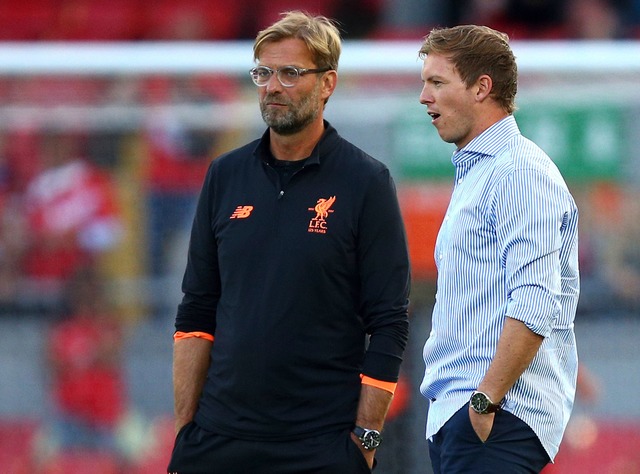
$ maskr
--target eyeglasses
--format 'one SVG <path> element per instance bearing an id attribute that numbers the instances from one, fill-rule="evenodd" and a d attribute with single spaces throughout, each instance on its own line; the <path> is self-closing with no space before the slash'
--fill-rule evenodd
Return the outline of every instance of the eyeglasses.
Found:
<path id="1" fill-rule="evenodd" d="M 282 86 L 287 88 L 295 86 L 301 76 L 308 74 L 322 73 L 331 70 L 331 68 L 309 69 L 292 66 L 284 66 L 275 70 L 265 66 L 258 66 L 251 69 L 249 72 L 253 81 L 258 87 L 265 87 L 273 75 L 275 73 L 278 80 Z"/>

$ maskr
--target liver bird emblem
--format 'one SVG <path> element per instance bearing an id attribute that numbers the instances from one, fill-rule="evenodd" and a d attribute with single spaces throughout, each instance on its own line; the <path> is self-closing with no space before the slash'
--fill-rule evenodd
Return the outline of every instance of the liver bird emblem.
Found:
<path id="1" fill-rule="evenodd" d="M 327 216 L 328 218 L 329 211 L 336 199 L 336 196 L 333 196 L 327 199 L 323 198 L 318 199 L 316 204 L 314 208 L 316 215 L 315 219 L 320 219 L 324 220 Z"/>

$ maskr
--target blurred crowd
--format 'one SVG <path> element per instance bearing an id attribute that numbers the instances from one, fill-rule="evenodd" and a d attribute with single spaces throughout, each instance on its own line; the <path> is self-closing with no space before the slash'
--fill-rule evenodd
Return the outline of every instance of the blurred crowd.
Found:
<path id="1" fill-rule="evenodd" d="M 10 113 L 4 118 L 12 123 L 0 128 L 0 314 L 45 314 L 56 316 L 63 308 L 66 284 L 77 275 L 90 269 L 99 277 L 164 277 L 170 270 L 168 261 L 172 244 L 189 225 L 195 200 L 208 164 L 222 145 L 216 130 L 186 124 L 161 105 L 219 103 L 237 97 L 237 83 L 215 77 L 145 77 L 132 79 L 79 77 L 0 77 L 0 104 L 6 108 L 51 110 L 68 105 L 97 109 L 127 103 L 126 107 L 151 110 L 132 125 L 123 115 L 103 128 L 87 127 L 84 123 L 46 118 L 47 113 L 20 120 Z"/>
<path id="2" fill-rule="evenodd" d="M 518 39 L 585 39 L 640 38 L 640 0 L 450 0 L 445 2 L 436 0 L 278 0 L 160 0 L 150 3 L 142 0 L 7 0 L 0 3 L 0 40 L 40 41 L 49 40 L 123 40 L 127 41 L 182 40 L 217 40 L 252 39 L 257 31 L 274 20 L 280 12 L 292 9 L 303 9 L 339 20 L 345 38 L 390 38 L 423 36 L 430 27 L 469 23 L 485 24 L 503 30 Z"/>
<path id="3" fill-rule="evenodd" d="M 0 75 L 0 108 L 4 118 L 0 130 L 0 314 L 60 312 L 66 283 L 86 269 L 104 271 L 104 256 L 121 255 L 125 245 L 135 257 L 134 270 L 123 271 L 129 261 L 109 265 L 118 275 L 162 277 L 169 272 L 171 245 L 187 228 L 204 171 L 213 157 L 230 147 L 229 139 L 213 127 L 188 124 L 162 105 L 202 106 L 228 103 L 243 94 L 243 82 L 233 78 L 204 74 L 187 76 L 111 76 L 93 77 Z M 204 40 L 253 38 L 256 31 L 289 8 L 302 8 L 338 19 L 346 38 L 378 39 L 401 38 L 417 40 L 433 26 L 475 22 L 500 28 L 516 39 L 625 38 L 639 37 L 640 0 L 453 0 L 445 2 L 420 0 L 277 0 L 246 2 L 234 0 L 161 0 L 150 5 L 142 0 L 9 0 L 0 2 L 0 40 L 15 41 L 78 40 Z M 107 107 L 136 107 L 145 111 L 136 123 L 106 123 L 102 129 L 87 127 L 82 118 L 59 123 L 54 112 L 65 107 L 90 107 L 93 111 Z M 601 269 L 585 251 L 585 269 Z M 595 242 L 597 233 L 591 233 L 587 243 Z M 610 271 L 609 281 L 621 273 Z M 134 230 L 138 240 L 131 240 Z"/>
<path id="4" fill-rule="evenodd" d="M 4 177 L 0 191 L 0 256 L 2 272 L 0 281 L 2 288 L 0 299 L 6 312 L 16 310 L 27 286 L 31 286 L 30 297 L 24 298 L 24 305 L 29 301 L 47 301 L 49 296 L 56 299 L 62 296 L 64 284 L 84 269 L 93 267 L 96 255 L 117 244 L 121 230 L 118 207 L 110 174 L 84 158 L 79 152 L 76 138 L 73 133 L 57 134 L 45 132 L 36 137 L 37 152 L 23 160 L 13 161 L 10 155 L 2 154 L 2 173 Z M 21 168 L 32 171 L 25 176 L 20 174 Z"/>
<path id="5" fill-rule="evenodd" d="M 640 1 L 636 0 L 452 0 L 444 2 L 416 0 L 389 0 L 385 4 L 374 31 L 381 32 L 395 36 L 406 37 L 406 30 L 413 34 L 423 34 L 425 26 L 450 26 L 469 23 L 487 25 L 507 33 L 514 40 L 578 40 L 631 39 L 640 38 Z"/>
<path id="6" fill-rule="evenodd" d="M 162 105 L 202 106 L 228 103 L 243 94 L 244 83 L 233 78 L 204 74 L 187 76 L 111 76 L 93 77 L 0 75 L 0 111 L 4 120 L 0 128 L 0 314 L 60 311 L 66 283 L 86 268 L 104 270 L 104 258 L 127 246 L 137 261 L 127 275 L 162 277 L 170 270 L 169 254 L 174 240 L 187 228 L 204 171 L 212 159 L 231 144 L 216 128 L 189 124 Z M 246 2 L 234 0 L 160 0 L 152 5 L 141 0 L 9 0 L 0 2 L 0 40 L 15 41 L 78 40 L 187 40 L 248 39 L 285 9 L 302 8 L 338 19 L 347 38 L 401 38 L 417 40 L 433 26 L 475 22 L 505 30 L 515 39 L 622 38 L 639 37 L 640 0 L 453 0 L 445 2 L 418 0 L 277 0 Z M 102 129 L 87 127 L 81 117 L 61 123 L 54 113 L 62 108 L 89 107 L 92 111 L 133 106 L 145 111 L 136 123 L 105 123 Z M 130 261 L 114 265 L 121 277 Z M 586 260 L 585 268 L 600 268 Z M 132 242 L 132 231 L 140 237 Z M 619 273 L 610 271 L 610 280 Z"/>
<path id="7" fill-rule="evenodd" d="M 238 139 L 233 133 L 186 123 L 162 106 L 226 104 L 244 94 L 242 81 L 207 74 L 191 76 L 92 77 L 0 76 L 0 161 L 0 317 L 47 316 L 46 360 L 50 397 L 56 410 L 48 427 L 50 448 L 109 446 L 125 457 L 115 437 L 129 409 L 122 362 L 123 314 L 115 305 L 108 287 L 111 278 L 138 277 L 161 279 L 176 269 L 171 268 L 171 251 L 188 230 L 199 188 L 209 162 Z M 220 40 L 251 39 L 284 10 L 299 8 L 337 18 L 346 39 L 407 39 L 417 41 L 432 27 L 468 23 L 486 24 L 507 32 L 514 39 L 640 39 L 640 0 L 282 0 L 157 0 L 5 0 L 0 2 L 0 41 L 92 41 Z M 638 187 L 605 182 L 583 187 L 575 192 L 581 208 L 581 267 L 584 289 L 579 309 L 583 314 L 638 313 L 640 309 L 640 204 Z M 30 114 L 34 110 L 56 111 L 59 107 L 129 107 L 133 105 L 150 112 L 138 122 L 99 129 L 66 123 Z"/>

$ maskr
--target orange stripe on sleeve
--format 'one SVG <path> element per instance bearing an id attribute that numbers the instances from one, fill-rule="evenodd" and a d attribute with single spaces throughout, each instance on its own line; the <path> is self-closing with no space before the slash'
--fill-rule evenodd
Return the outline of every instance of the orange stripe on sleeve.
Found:
<path id="1" fill-rule="evenodd" d="M 390 382 L 378 380 L 361 374 L 361 380 L 362 384 L 373 386 L 391 393 L 394 394 L 397 386 L 397 382 Z"/>
<path id="2" fill-rule="evenodd" d="M 195 337 L 205 339 L 211 342 L 215 341 L 214 340 L 214 336 L 208 333 L 195 331 L 193 332 L 188 332 L 176 331 L 173 337 L 174 341 Z"/>

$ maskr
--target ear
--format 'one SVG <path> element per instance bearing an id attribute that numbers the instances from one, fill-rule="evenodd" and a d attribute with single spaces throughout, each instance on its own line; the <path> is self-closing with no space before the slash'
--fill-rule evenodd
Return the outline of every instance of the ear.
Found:
<path id="1" fill-rule="evenodd" d="M 338 77 L 337 71 L 331 70 L 324 73 L 322 79 L 322 97 L 325 101 L 332 95 L 337 85 Z"/>
<path id="2" fill-rule="evenodd" d="M 490 95 L 492 88 L 493 84 L 492 79 L 489 75 L 483 75 L 478 78 L 476 85 L 477 89 L 476 94 L 476 101 L 480 102 L 484 101 Z"/>

